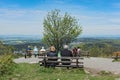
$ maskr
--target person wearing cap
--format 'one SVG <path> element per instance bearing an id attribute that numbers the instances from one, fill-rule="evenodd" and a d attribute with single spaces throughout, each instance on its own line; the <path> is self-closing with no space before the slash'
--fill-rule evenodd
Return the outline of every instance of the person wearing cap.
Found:
<path id="1" fill-rule="evenodd" d="M 68 45 L 64 45 L 64 48 L 61 52 L 61 56 L 64 57 L 73 57 L 72 52 L 67 48 L 69 48 Z M 70 61 L 70 59 L 62 59 L 62 61 Z M 64 65 L 70 65 L 70 63 L 61 63 Z M 67 68 L 69 68 L 68 66 Z"/>
<path id="2" fill-rule="evenodd" d="M 28 46 L 26 50 L 27 55 L 30 57 L 32 56 L 32 50 L 30 46 Z M 26 58 L 26 57 L 25 56 L 25 58 Z"/>

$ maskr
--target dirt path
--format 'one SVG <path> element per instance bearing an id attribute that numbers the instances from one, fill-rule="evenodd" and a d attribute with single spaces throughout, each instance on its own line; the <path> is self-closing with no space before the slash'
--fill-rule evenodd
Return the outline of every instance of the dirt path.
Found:
<path id="1" fill-rule="evenodd" d="M 113 59 L 104 58 L 100 58 L 93 57 L 89 58 L 84 58 L 84 65 L 85 69 L 90 70 L 92 70 L 93 72 L 93 70 L 97 72 L 102 71 L 109 71 L 115 74 L 120 74 L 120 62 L 112 62 Z M 20 58 L 14 60 L 14 62 L 19 63 L 38 63 L 40 59 L 36 58 L 33 56 L 31 57 L 33 58 L 29 58 L 25 59 L 24 57 Z"/>
<path id="2" fill-rule="evenodd" d="M 112 62 L 113 59 L 105 58 L 98 58 L 92 57 L 90 58 L 84 58 L 84 64 L 85 68 L 89 69 L 93 69 L 93 70 L 98 72 L 101 71 L 109 71 L 115 74 L 120 74 L 120 62 Z"/>

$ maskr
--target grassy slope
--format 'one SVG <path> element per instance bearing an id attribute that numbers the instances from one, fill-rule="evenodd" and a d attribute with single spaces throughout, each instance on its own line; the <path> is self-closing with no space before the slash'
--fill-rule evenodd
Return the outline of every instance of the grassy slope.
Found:
<path id="1" fill-rule="evenodd" d="M 5 75 L 1 77 L 0 76 L 0 80 L 11 80 L 9 79 L 14 80 L 87 80 L 88 77 L 89 79 L 90 80 L 113 80 L 116 78 L 113 76 L 108 75 L 104 76 L 93 76 L 86 74 L 85 74 L 83 70 L 76 69 L 72 69 L 68 70 L 65 68 L 58 68 L 54 69 L 41 67 L 37 64 L 29 64 L 21 63 L 23 64 L 18 64 L 16 67 L 14 72 L 12 73 L 14 74 L 9 75 Z"/>

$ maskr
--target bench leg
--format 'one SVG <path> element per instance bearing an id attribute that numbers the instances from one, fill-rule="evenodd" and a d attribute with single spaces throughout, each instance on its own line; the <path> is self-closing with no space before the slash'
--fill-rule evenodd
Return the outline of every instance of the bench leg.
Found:
<path id="1" fill-rule="evenodd" d="M 26 60 L 27 56 L 25 53 L 25 58 Z"/>

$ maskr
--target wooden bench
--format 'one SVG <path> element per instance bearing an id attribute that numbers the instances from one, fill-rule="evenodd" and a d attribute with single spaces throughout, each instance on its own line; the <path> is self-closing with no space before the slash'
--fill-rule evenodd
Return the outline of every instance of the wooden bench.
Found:
<path id="1" fill-rule="evenodd" d="M 118 51 L 119 52 L 114 52 L 112 58 L 114 58 L 116 60 L 120 59 L 120 52 Z"/>
<path id="2" fill-rule="evenodd" d="M 30 58 L 33 54 L 35 57 L 38 56 L 44 56 L 45 54 L 45 52 L 41 53 L 38 51 L 38 55 L 37 53 L 36 56 L 35 55 L 33 51 L 34 50 L 29 50 L 31 51 L 26 51 L 24 56 L 25 58 L 29 57 Z"/>
<path id="3" fill-rule="evenodd" d="M 32 52 L 34 51 L 30 50 L 28 52 L 27 50 L 24 56 L 26 58 L 28 57 L 26 56 L 31 57 L 32 56 Z"/>
<path id="4" fill-rule="evenodd" d="M 40 64 L 44 63 L 42 66 L 46 67 L 47 63 L 52 63 L 56 64 L 55 67 L 66 67 L 79 68 L 83 68 L 84 67 L 83 64 L 83 58 L 81 57 L 50 57 L 40 56 L 38 57 L 42 60 L 39 61 Z M 70 61 L 63 61 L 63 59 L 70 59 Z M 57 59 L 55 61 L 47 60 L 49 59 Z M 63 65 L 66 64 L 69 63 L 68 65 Z"/>

